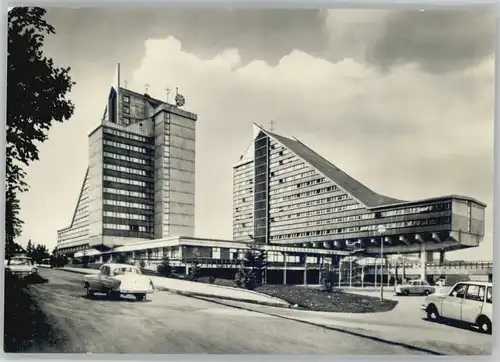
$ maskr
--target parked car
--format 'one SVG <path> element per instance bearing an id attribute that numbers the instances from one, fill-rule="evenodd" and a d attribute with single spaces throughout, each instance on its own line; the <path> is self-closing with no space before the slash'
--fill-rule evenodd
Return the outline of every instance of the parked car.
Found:
<path id="1" fill-rule="evenodd" d="M 406 284 L 396 286 L 395 293 L 397 295 L 408 295 L 412 294 L 423 295 L 427 295 L 435 293 L 435 288 L 425 281 L 421 280 L 413 280 Z"/>
<path id="2" fill-rule="evenodd" d="M 20 278 L 24 278 L 38 274 L 38 270 L 35 264 L 31 258 L 26 256 L 14 256 L 8 260 L 5 267 L 5 271 L 10 273 Z"/>
<path id="3" fill-rule="evenodd" d="M 152 280 L 147 276 L 143 275 L 141 271 L 138 267 L 125 264 L 107 263 L 101 266 L 97 274 L 89 274 L 84 276 L 84 287 L 86 290 L 87 296 L 91 297 L 96 293 L 103 293 L 112 298 L 117 298 L 123 295 L 134 295 L 137 300 L 144 300 L 147 294 L 154 293 L 154 286 Z"/>
<path id="4" fill-rule="evenodd" d="M 422 312 L 427 320 L 438 322 L 444 320 L 451 320 L 466 323 L 472 326 L 477 326 L 481 332 L 491 334 L 492 328 L 492 296 L 493 294 L 491 282 L 459 282 L 453 287 L 449 293 L 428 295 L 421 307 Z"/>

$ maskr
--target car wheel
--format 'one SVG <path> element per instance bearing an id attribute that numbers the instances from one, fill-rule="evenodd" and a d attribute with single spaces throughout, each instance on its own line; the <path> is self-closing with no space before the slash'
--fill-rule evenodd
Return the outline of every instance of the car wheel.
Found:
<path id="1" fill-rule="evenodd" d="M 434 305 L 432 305 L 427 308 L 427 319 L 431 321 L 435 322 L 439 321 L 440 318 L 439 313 L 437 309 Z"/>
<path id="2" fill-rule="evenodd" d="M 428 296 L 430 294 L 429 290 L 425 290 L 423 294 L 426 296 Z"/>
<path id="3" fill-rule="evenodd" d="M 146 294 L 135 294 L 135 297 L 137 301 L 141 301 L 145 299 L 146 298 Z"/>
<path id="4" fill-rule="evenodd" d="M 85 285 L 86 293 L 87 297 L 92 297 L 94 296 L 94 292 L 89 288 L 91 287 L 87 285 L 86 287 Z"/>
<path id="5" fill-rule="evenodd" d="M 479 328 L 480 332 L 487 334 L 491 334 L 492 332 L 492 324 L 490 320 L 486 317 L 479 317 L 478 320 L 477 324 Z"/>

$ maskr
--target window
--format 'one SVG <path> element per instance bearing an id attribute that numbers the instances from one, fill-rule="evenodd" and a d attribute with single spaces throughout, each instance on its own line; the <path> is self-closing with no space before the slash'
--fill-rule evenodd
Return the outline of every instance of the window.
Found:
<path id="1" fill-rule="evenodd" d="M 126 106 L 123 108 L 125 114 L 130 114 L 130 108 Z"/>
<path id="2" fill-rule="evenodd" d="M 458 298 L 464 298 L 467 286 L 464 284 L 457 284 L 450 293 L 450 296 Z"/>
<path id="3" fill-rule="evenodd" d="M 110 272 L 109 267 L 105 266 L 101 268 L 101 275 L 105 276 L 109 276 Z"/>
<path id="4" fill-rule="evenodd" d="M 124 120 L 124 124 L 129 125 L 130 123 L 130 118 L 126 117 L 124 117 L 123 122 Z"/>
<path id="5" fill-rule="evenodd" d="M 486 303 L 492 304 L 492 287 L 488 287 L 487 289 L 486 298 Z"/>
<path id="6" fill-rule="evenodd" d="M 130 103 L 130 97 L 128 96 L 124 96 L 123 99 L 124 103 Z"/>
<path id="7" fill-rule="evenodd" d="M 129 225 L 130 229 L 130 231 L 134 232 L 138 232 L 139 230 L 139 229 L 138 225 Z"/>
<path id="8" fill-rule="evenodd" d="M 484 299 L 484 291 L 485 287 L 483 286 L 473 285 L 469 285 L 467 289 L 467 292 L 465 296 L 465 299 L 469 300 L 478 301 L 483 301 Z"/>

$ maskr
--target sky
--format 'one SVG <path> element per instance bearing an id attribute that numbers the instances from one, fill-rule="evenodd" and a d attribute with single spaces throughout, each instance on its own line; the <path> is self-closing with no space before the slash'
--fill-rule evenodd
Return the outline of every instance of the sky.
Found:
<path id="1" fill-rule="evenodd" d="M 198 114 L 196 160 L 196 237 L 232 238 L 232 167 L 252 141 L 252 122 L 268 127 L 273 119 L 276 133 L 296 137 L 336 165 L 375 191 L 399 199 L 408 200 L 453 194 L 466 195 L 487 203 L 485 237 L 480 247 L 447 254 L 448 259 L 492 259 L 493 201 L 494 91 L 494 13 L 466 11 L 310 10 L 256 10 L 106 9 L 87 9 L 51 8 L 45 18 L 56 28 L 56 34 L 46 38 L 45 51 L 60 66 L 72 66 L 71 75 L 76 84 L 70 96 L 76 107 L 74 115 L 69 122 L 53 125 L 47 141 L 40 146 L 40 159 L 27 169 L 30 191 L 21 196 L 22 218 L 25 222 L 21 245 L 30 240 L 52 247 L 56 245 L 57 230 L 70 224 L 87 165 L 88 133 L 100 123 L 117 62 L 121 62 L 122 76 L 128 88 L 144 93 L 146 83 L 153 97 L 166 99 L 166 88 L 178 89 L 186 98 L 185 109 Z"/>

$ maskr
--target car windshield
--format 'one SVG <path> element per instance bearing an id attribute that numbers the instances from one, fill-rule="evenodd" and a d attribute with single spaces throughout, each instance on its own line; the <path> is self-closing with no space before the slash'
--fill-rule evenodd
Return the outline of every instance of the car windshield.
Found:
<path id="1" fill-rule="evenodd" d="M 135 274 L 141 275 L 141 273 L 139 269 L 135 267 L 118 267 L 120 268 L 115 268 L 113 272 L 115 276 L 116 275 Z"/>
<path id="2" fill-rule="evenodd" d="M 10 259 L 8 263 L 8 265 L 32 265 L 32 263 L 30 259 L 24 258 L 18 258 L 14 259 Z"/>

